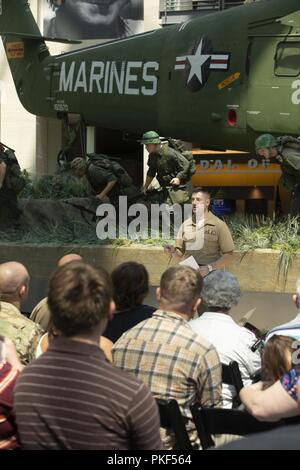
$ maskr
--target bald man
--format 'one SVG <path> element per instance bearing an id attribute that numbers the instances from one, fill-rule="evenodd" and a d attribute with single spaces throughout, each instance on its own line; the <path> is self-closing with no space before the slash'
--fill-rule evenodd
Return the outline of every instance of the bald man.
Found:
<path id="1" fill-rule="evenodd" d="M 30 319 L 41 326 L 45 331 L 49 331 L 50 314 L 47 303 L 47 297 L 45 297 L 35 306 L 30 316 Z M 78 261 L 83 260 L 81 256 L 75 253 L 72 253 L 65 255 L 58 260 L 57 266 L 60 267 L 73 261 Z"/>
<path id="2" fill-rule="evenodd" d="M 28 295 L 29 281 L 29 275 L 27 269 L 21 263 L 14 262 L 0 264 L 0 334 L 11 339 L 14 343 L 21 363 L 25 365 L 35 358 L 35 354 L 36 348 L 43 331 L 40 326 L 36 324 L 21 314 L 21 305 Z"/>
<path id="3" fill-rule="evenodd" d="M 57 265 L 58 267 L 62 267 L 64 265 L 68 264 L 69 262 L 76 261 L 81 261 L 82 259 L 83 258 L 79 255 L 75 253 L 71 253 L 66 255 L 65 255 L 59 259 Z"/>

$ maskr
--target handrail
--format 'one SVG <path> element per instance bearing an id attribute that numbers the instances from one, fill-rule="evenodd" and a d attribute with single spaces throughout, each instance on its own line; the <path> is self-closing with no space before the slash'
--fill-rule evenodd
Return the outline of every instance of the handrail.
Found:
<path id="1" fill-rule="evenodd" d="M 235 6 L 241 5 L 245 2 L 242 0 L 160 0 L 160 12 L 188 11 L 215 10 L 221 10 Z"/>

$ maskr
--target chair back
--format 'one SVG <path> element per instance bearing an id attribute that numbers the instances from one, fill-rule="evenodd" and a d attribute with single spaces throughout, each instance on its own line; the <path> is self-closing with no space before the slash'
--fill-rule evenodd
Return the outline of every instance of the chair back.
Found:
<path id="1" fill-rule="evenodd" d="M 204 450 L 215 445 L 214 441 L 212 436 L 216 434 L 227 434 L 241 436 L 267 431 L 286 424 L 294 424 L 300 420 L 300 417 L 295 418 L 291 418 L 277 422 L 267 422 L 259 421 L 247 412 L 234 409 L 208 408 L 203 408 L 197 403 L 191 406 L 191 410 L 193 418 L 203 450 Z"/>
<path id="2" fill-rule="evenodd" d="M 175 438 L 175 444 L 173 448 L 175 450 L 192 450 L 192 445 L 189 438 L 185 425 L 185 421 L 182 415 L 178 404 L 175 399 L 168 400 L 164 400 L 156 399 L 158 406 L 160 415 L 160 419 L 161 427 L 172 430 L 174 434 Z"/>
<path id="3" fill-rule="evenodd" d="M 240 406 L 241 402 L 239 398 L 239 393 L 240 391 L 243 387 L 243 383 L 241 375 L 238 364 L 236 361 L 231 361 L 228 365 L 222 364 L 222 382 L 225 384 L 234 386 L 236 392 L 236 396 L 233 397 L 232 403 L 232 408 L 236 408 Z"/>

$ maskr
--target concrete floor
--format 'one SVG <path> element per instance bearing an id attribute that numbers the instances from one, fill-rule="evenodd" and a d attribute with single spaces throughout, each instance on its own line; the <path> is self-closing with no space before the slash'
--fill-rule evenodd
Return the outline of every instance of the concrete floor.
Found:
<path id="1" fill-rule="evenodd" d="M 234 319 L 238 321 L 248 312 L 253 309 L 255 309 L 251 317 L 248 321 L 258 328 L 263 330 L 267 330 L 274 326 L 287 322 L 296 316 L 297 312 L 296 308 L 292 300 L 292 294 L 243 292 L 243 294 L 238 305 L 231 312 Z M 145 302 L 150 305 L 157 306 L 155 295 L 155 288 L 151 287 L 150 292 Z"/>
<path id="2" fill-rule="evenodd" d="M 267 330 L 276 325 L 287 322 L 296 316 L 297 312 L 296 308 L 293 303 L 291 294 L 243 292 L 238 306 L 232 309 L 232 315 L 234 319 L 238 321 L 244 315 L 251 310 L 255 309 L 251 317 L 248 321 L 258 328 L 263 330 Z M 47 293 L 47 282 L 35 279 L 31 279 L 29 296 L 23 306 L 22 310 L 26 313 L 30 313 L 34 307 Z M 149 294 L 144 302 L 150 305 L 157 306 L 155 295 L 155 287 L 151 287 Z"/>

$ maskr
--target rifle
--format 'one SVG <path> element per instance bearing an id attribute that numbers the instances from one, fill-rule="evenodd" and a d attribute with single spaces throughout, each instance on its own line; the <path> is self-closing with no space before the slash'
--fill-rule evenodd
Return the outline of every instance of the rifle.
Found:
<path id="1" fill-rule="evenodd" d="M 80 210 L 82 218 L 87 222 L 87 224 L 91 225 L 90 221 L 87 220 L 85 216 L 85 213 L 87 213 L 93 216 L 92 218 L 92 222 L 96 222 L 96 213 L 93 211 L 79 204 L 74 203 L 69 201 L 61 201 L 75 208 Z"/>
<path id="2" fill-rule="evenodd" d="M 11 152 L 15 153 L 15 150 L 14 150 L 8 146 L 1 142 L 0 141 L 0 146 L 2 146 L 8 150 L 13 151 Z"/>

